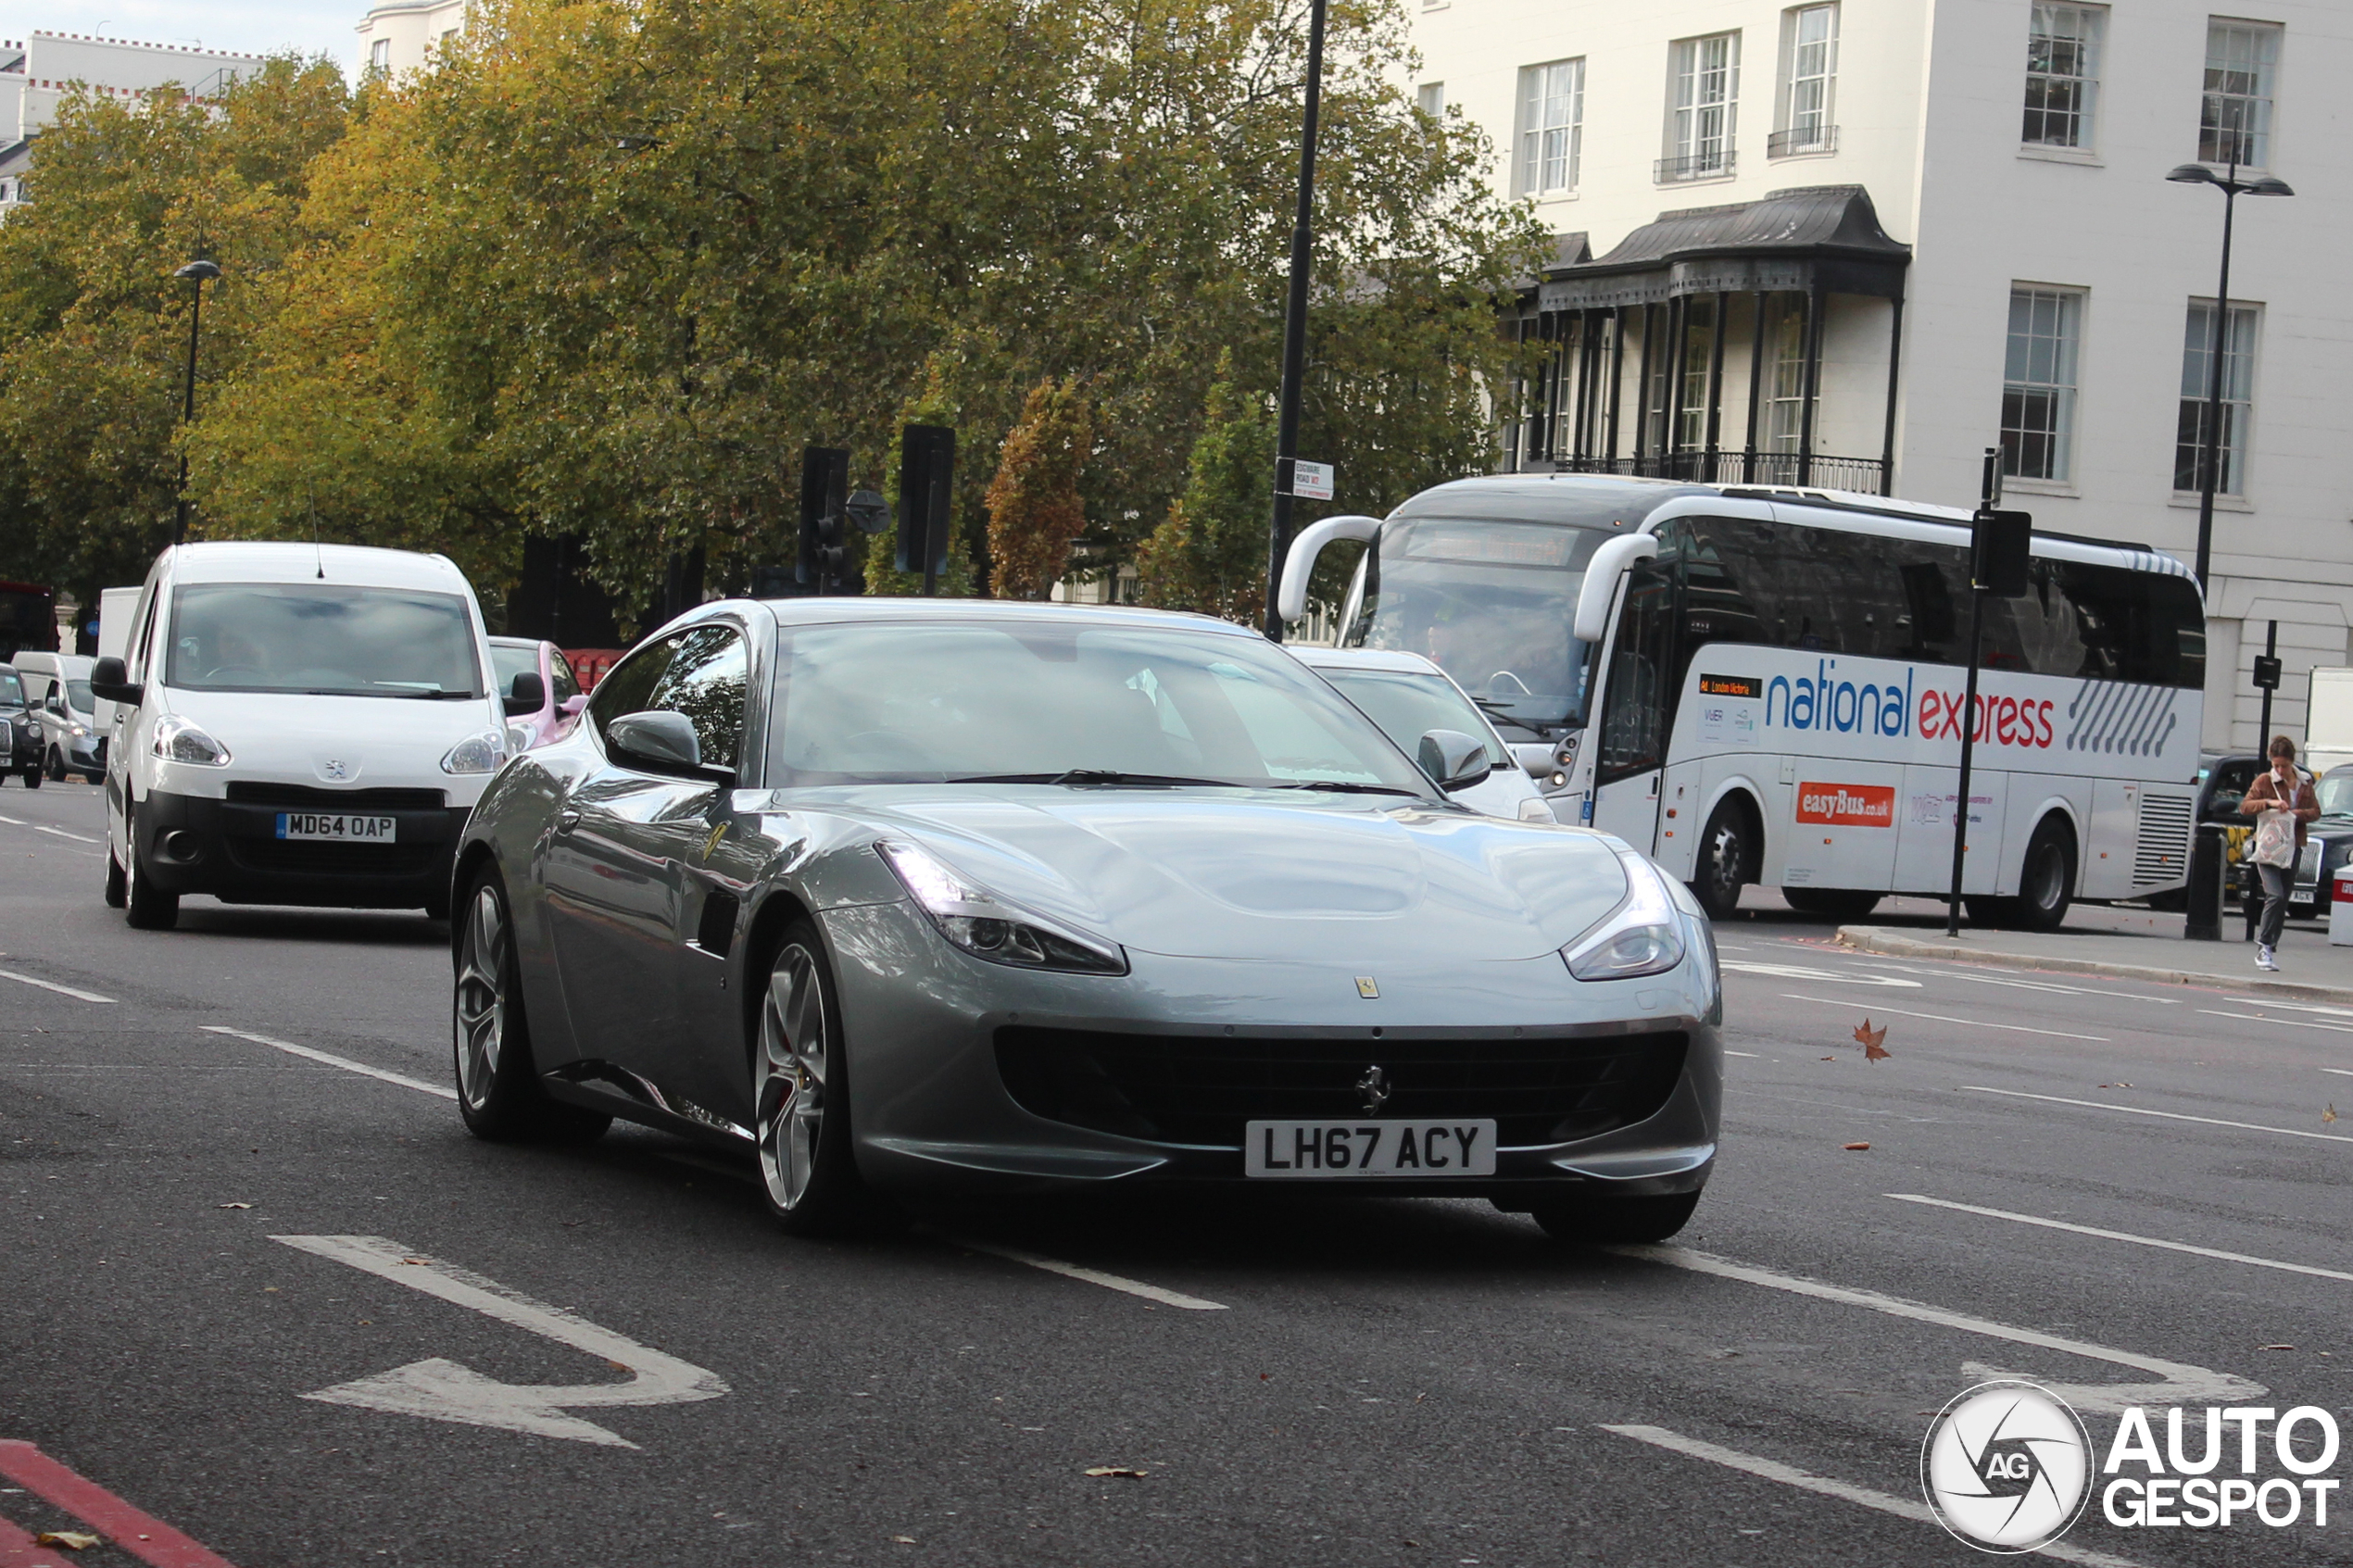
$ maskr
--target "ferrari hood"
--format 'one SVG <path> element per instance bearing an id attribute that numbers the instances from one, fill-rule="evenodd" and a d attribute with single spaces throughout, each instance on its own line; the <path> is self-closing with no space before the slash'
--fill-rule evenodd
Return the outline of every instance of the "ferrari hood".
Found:
<path id="1" fill-rule="evenodd" d="M 1373 797 L 1297 798 L 1286 795 L 969 786 L 938 794 L 903 787 L 866 795 L 879 836 L 908 836 L 1002 897 L 1075 922 L 1142 952 L 1200 958 L 1368 963 L 1377 960 L 1491 961 L 1530 959 L 1556 950 L 1596 922 L 1625 896 L 1626 877 L 1608 844 L 1582 831 L 1499 820 Z"/>

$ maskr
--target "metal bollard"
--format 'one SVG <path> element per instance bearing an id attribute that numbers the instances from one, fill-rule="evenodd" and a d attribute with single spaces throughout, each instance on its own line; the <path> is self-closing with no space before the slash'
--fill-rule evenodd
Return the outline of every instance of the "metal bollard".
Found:
<path id="1" fill-rule="evenodd" d="M 2199 823 L 2196 830 L 2188 871 L 2184 938 L 2190 940 L 2221 941 L 2224 875 L 2224 823 Z"/>

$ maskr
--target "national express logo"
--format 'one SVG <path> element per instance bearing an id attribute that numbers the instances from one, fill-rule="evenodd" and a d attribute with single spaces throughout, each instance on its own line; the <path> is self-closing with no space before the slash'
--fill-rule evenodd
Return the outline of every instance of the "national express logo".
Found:
<path id="1" fill-rule="evenodd" d="M 1959 741 L 1962 733 L 1965 690 L 1915 689 L 1919 671 L 1908 667 L 1899 686 L 1891 676 L 1885 683 L 1838 678 L 1835 659 L 1818 659 L 1816 676 L 1773 676 L 1764 684 L 1766 728 Z M 1976 742 L 2038 748 L 2048 748 L 2057 738 L 2053 702 L 1980 693 Z M 1709 682 L 1739 679 L 1703 675 L 1703 692 Z"/>

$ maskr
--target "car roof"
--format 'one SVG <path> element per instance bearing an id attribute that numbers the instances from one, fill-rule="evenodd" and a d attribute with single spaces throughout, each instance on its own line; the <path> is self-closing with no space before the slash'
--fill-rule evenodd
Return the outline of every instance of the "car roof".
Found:
<path id="1" fill-rule="evenodd" d="M 1123 606 L 1077 605 L 1043 601 L 842 596 L 756 600 L 784 625 L 834 622 L 934 621 L 974 622 L 1014 620 L 1071 621 L 1164 630 L 1175 629 L 1252 638 L 1262 635 L 1254 629 L 1198 613 Z M 719 600 L 705 605 L 681 618 L 680 622 L 732 607 L 740 611 L 747 600 Z"/>
<path id="2" fill-rule="evenodd" d="M 1431 659 L 1407 651 L 1315 646 L 1290 646 L 1289 651 L 1304 663 L 1318 669 L 1380 671 L 1431 675 L 1445 679 L 1443 671 Z"/>
<path id="3" fill-rule="evenodd" d="M 446 557 L 368 546 L 312 545 L 306 542 L 203 542 L 171 548 L 172 576 L 179 583 L 325 582 L 343 584 L 471 593 L 464 574 Z"/>

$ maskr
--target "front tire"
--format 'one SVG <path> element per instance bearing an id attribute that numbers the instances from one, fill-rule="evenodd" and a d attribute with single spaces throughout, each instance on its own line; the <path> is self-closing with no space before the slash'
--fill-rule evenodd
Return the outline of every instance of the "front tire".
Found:
<path id="1" fill-rule="evenodd" d="M 1780 890 L 1784 899 L 1794 911 L 1831 921 L 1859 921 L 1869 916 L 1882 897 L 1881 894 L 1858 890 L 1784 887 Z"/>
<path id="2" fill-rule="evenodd" d="M 1972 921 L 2003 928 L 2034 932 L 2057 931 L 2063 923 L 2072 899 L 2076 871 L 2074 837 L 2063 820 L 2055 816 L 2043 819 L 2032 835 L 2021 865 L 2020 893 L 2013 897 L 1970 898 L 1965 901 Z"/>
<path id="3" fill-rule="evenodd" d="M 135 820 L 126 815 L 125 839 L 129 858 L 125 865 L 124 906 L 127 924 L 133 929 L 157 931 L 174 929 L 179 914 L 180 896 L 158 888 L 145 869 L 136 841 Z"/>
<path id="4" fill-rule="evenodd" d="M 1742 887 L 1753 878 L 1760 852 L 1750 813 L 1738 797 L 1729 797 L 1718 804 L 1708 820 L 1699 843 L 1698 859 L 1690 887 L 1710 920 L 1722 922 L 1737 913 Z"/>
<path id="5" fill-rule="evenodd" d="M 755 1119 L 762 1196 L 772 1214 L 788 1233 L 800 1236 L 842 1235 L 869 1227 L 882 1217 L 883 1206 L 858 1174 L 851 1142 L 849 1092 L 837 998 L 821 939 L 815 926 L 804 919 L 786 928 L 773 962 L 759 1015 L 752 1063 Z"/>
<path id="6" fill-rule="evenodd" d="M 1680 1232 L 1692 1218 L 1702 1195 L 1695 1191 L 1688 1194 L 1642 1197 L 1601 1195 L 1541 1201 L 1530 1210 L 1531 1217 L 1554 1239 L 1571 1245 L 1649 1244 L 1664 1241 Z"/>
<path id="7" fill-rule="evenodd" d="M 467 902 L 466 925 L 454 950 L 453 1049 L 460 1116 L 471 1133 L 487 1141 L 587 1142 L 602 1135 L 613 1118 L 550 1100 L 537 1080 L 519 984 L 511 924 L 502 884 L 487 871 L 472 883 Z"/>
<path id="8" fill-rule="evenodd" d="M 44 781 L 41 768 L 36 765 L 25 769 L 21 775 L 25 787 L 30 790 L 38 790 Z"/>
<path id="9" fill-rule="evenodd" d="M 69 776 L 64 759 L 60 749 L 53 746 L 48 754 L 46 768 L 46 776 L 49 782 L 66 782 Z"/>
<path id="10" fill-rule="evenodd" d="M 125 907 L 127 900 L 127 876 L 121 864 L 109 848 L 102 897 L 107 907 L 120 909 Z"/>

